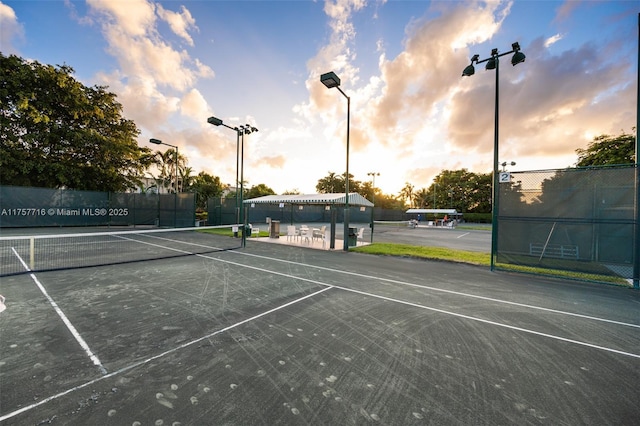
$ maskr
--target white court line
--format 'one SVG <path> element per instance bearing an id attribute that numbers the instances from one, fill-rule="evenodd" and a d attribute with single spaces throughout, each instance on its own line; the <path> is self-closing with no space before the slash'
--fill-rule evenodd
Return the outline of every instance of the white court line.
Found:
<path id="1" fill-rule="evenodd" d="M 609 319 L 553 309 L 539 306 L 510 301 L 445 289 L 397 280 L 347 271 L 297 262 L 237 251 L 232 251 L 231 253 L 260 258 L 284 263 L 288 263 L 300 266 L 310 267 L 331 272 L 355 276 L 363 278 L 386 282 L 424 289 L 466 297 L 526 308 L 586 319 L 635 328 L 640 328 L 639 324 L 628 323 Z"/>
<path id="2" fill-rule="evenodd" d="M 462 314 L 457 313 L 436 308 L 429 307 L 410 302 L 369 293 L 357 290 L 346 288 L 339 286 L 334 286 L 334 288 L 348 291 L 364 295 L 410 306 L 463 318 L 509 329 L 562 341 L 618 354 L 632 357 L 640 359 L 640 354 L 631 353 L 589 343 L 540 332 L 533 330 L 510 325 Z"/>
<path id="3" fill-rule="evenodd" d="M 627 356 L 640 359 L 640 355 L 590 343 L 566 338 L 559 336 L 497 322 L 454 312 L 431 307 L 375 294 L 331 284 L 316 282 L 319 284 L 346 291 L 397 303 L 419 308 L 449 315 L 509 329 L 523 332 L 565 342 Z M 202 255 L 198 256 L 234 265 L 267 272 L 278 275 L 286 276 L 305 281 L 315 282 L 316 281 L 307 279 L 273 271 L 265 270 L 261 268 L 223 260 Z M 375 277 L 370 278 L 375 279 Z"/>
<path id="4" fill-rule="evenodd" d="M 458 239 L 465 236 L 471 234 L 468 232 L 465 233 L 460 235 L 456 237 Z"/>
<path id="5" fill-rule="evenodd" d="M 330 286 L 305 296 L 241 321 L 176 347 L 146 359 L 134 363 L 95 379 L 46 398 L 33 404 L 24 407 L 0 417 L 0 422 L 8 419 L 75 391 L 92 385 L 103 380 L 120 374 L 135 368 L 149 363 L 170 354 L 200 342 L 254 320 L 317 295 L 333 288 Z"/>
<path id="6" fill-rule="evenodd" d="M 101 363 L 97 356 L 92 352 L 88 345 L 61 309 L 53 299 L 47 292 L 43 285 L 39 281 L 35 274 L 31 272 L 30 276 L 32 279 L 60 317 L 78 343 L 82 348 L 93 363 L 95 365 L 99 368 L 101 374 L 106 375 L 107 371 Z M 31 271 L 30 269 L 21 257 L 17 252 L 13 246 L 12 250 L 14 254 L 22 264 L 26 271 Z"/>
<path id="7" fill-rule="evenodd" d="M 220 262 L 304 281 L 310 282 L 325 286 L 326 288 L 250 318 L 162 353 L 138 362 L 83 384 L 49 397 L 29 406 L 24 407 L 1 417 L 0 422 L 72 392 L 89 386 L 95 383 L 142 365 L 146 364 L 159 358 L 228 330 L 316 295 L 333 288 L 423 309 L 450 315 L 466 319 L 548 338 L 631 357 L 640 358 L 640 354 L 635 354 L 562 337 L 523 328 L 495 322 L 462 314 L 424 306 L 413 303 L 339 286 L 332 285 L 318 281 L 296 276 L 273 271 L 257 267 L 198 254 L 197 256 Z M 230 253 L 244 254 L 250 256 L 337 272 L 341 272 L 354 275 L 366 277 L 365 275 L 295 262 L 234 251 Z M 191 253 L 186 251 L 142 241 L 134 240 L 134 241 L 184 253 Z M 375 277 L 369 277 L 373 279 L 402 283 L 403 282 Z M 183 241 L 165 239 L 169 241 L 190 244 Z M 414 284 L 404 283 L 410 285 L 422 287 Z M 506 303 L 511 303 L 497 300 L 495 301 Z M 436 290 L 450 292 L 445 290 L 435 289 Z"/>
<path id="8" fill-rule="evenodd" d="M 365 275 L 365 274 L 319 266 L 277 258 L 254 254 L 241 251 L 228 251 L 230 253 L 274 261 L 306 267 L 310 267 L 330 272 L 355 276 L 362 278 L 386 282 L 451 294 L 459 296 L 471 298 L 530 309 L 570 316 L 585 319 L 613 324 L 640 329 L 640 325 L 618 321 L 571 312 L 558 310 L 539 306 L 515 302 L 451 290 L 438 288 L 414 283 L 375 276 Z M 152 238 L 173 242 L 181 243 L 206 248 L 215 248 L 213 247 L 195 243 L 189 243 L 182 241 L 152 236 Z M 135 241 L 153 245 L 152 243 L 144 242 L 137 240 L 133 240 Z M 190 253 L 187 251 L 171 249 L 185 253 Z M 248 265 L 237 264 L 249 268 L 253 268 Z M 171 248 L 159 245 L 155 245 L 167 249 Z M 234 264 L 233 262 L 228 262 Z"/>
<path id="9" fill-rule="evenodd" d="M 254 266 L 225 260 L 205 255 L 196 254 L 197 256 L 220 262 L 273 274 L 283 276 L 327 286 L 346 291 L 381 299 L 450 315 L 483 323 L 506 328 L 570 343 L 636 358 L 640 358 L 640 354 L 622 351 L 615 349 L 545 333 L 471 316 L 457 313 L 401 300 L 378 295 L 337 285 L 334 285 L 292 275 L 269 270 Z M 504 303 L 563 314 L 570 315 L 628 326 L 637 327 L 637 325 L 619 322 L 549 309 L 489 298 L 433 288 L 435 290 Z M 353 275 L 370 279 L 388 281 L 421 288 L 432 288 L 409 283 L 370 276 L 357 273 L 334 270 L 330 268 L 320 267 L 292 261 L 283 261 L 283 262 Z M 279 260 L 279 259 L 233 251 L 232 253 L 237 253 L 272 260 Z M 156 244 L 145 242 L 147 244 L 158 246 Z M 154 237 L 160 239 L 165 240 L 164 238 Z M 180 242 L 182 241 L 176 240 L 173 242 Z"/>

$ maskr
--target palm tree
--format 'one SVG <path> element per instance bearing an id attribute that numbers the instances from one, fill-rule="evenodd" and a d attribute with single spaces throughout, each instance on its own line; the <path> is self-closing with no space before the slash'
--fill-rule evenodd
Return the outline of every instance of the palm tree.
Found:
<path id="1" fill-rule="evenodd" d="M 340 187 L 344 188 L 344 184 L 340 182 L 340 177 L 333 172 L 329 172 L 329 175 L 319 180 L 316 186 L 316 190 L 321 193 L 333 193 L 337 192 Z"/>
<path id="2" fill-rule="evenodd" d="M 194 176 L 192 174 L 194 168 L 185 166 L 179 169 L 180 180 L 179 181 L 179 186 L 180 192 L 189 191 L 192 185 L 194 180 Z"/>
<path id="3" fill-rule="evenodd" d="M 177 168 L 179 177 L 182 173 L 180 171 L 186 167 L 187 160 L 184 156 L 178 153 L 178 159 L 177 157 L 178 164 L 176 164 L 176 151 L 172 148 L 163 151 L 156 151 L 155 158 L 156 156 L 156 164 L 159 169 L 160 173 L 158 177 L 164 187 L 169 188 L 168 192 L 180 192 L 179 188 L 175 188 L 176 168 Z"/>
<path id="4" fill-rule="evenodd" d="M 421 188 L 423 189 L 418 190 L 414 195 L 415 206 L 418 208 L 424 208 L 425 205 L 427 205 L 428 195 L 429 197 L 429 191 L 425 188 Z"/>
<path id="5" fill-rule="evenodd" d="M 405 203 L 405 205 L 408 201 L 409 207 L 413 207 L 414 201 L 414 186 L 408 182 L 406 182 L 404 187 L 401 190 L 399 196 Z"/>

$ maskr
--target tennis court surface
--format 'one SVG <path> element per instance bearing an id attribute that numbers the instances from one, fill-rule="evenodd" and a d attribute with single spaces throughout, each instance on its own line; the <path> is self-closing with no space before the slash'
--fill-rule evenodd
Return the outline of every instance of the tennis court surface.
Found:
<path id="1" fill-rule="evenodd" d="M 485 267 L 319 250 L 249 241 L 241 249 L 237 238 L 186 231 L 110 238 L 98 248 L 88 241 L 69 239 L 52 253 L 66 250 L 65 258 L 103 257 L 103 262 L 84 261 L 58 269 L 54 255 L 42 255 L 39 242 L 1 242 L 0 292 L 7 308 L 0 313 L 0 424 L 129 425 L 273 425 L 550 424 L 583 424 L 606 425 L 637 424 L 640 375 L 640 294 L 632 289 L 488 271 Z"/>

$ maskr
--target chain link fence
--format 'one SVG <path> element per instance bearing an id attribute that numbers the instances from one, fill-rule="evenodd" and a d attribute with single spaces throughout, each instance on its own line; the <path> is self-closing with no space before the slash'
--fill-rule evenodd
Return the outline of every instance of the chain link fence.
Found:
<path id="1" fill-rule="evenodd" d="M 637 241 L 634 245 L 635 216 L 634 211 L 635 183 L 635 167 L 588 168 L 502 173 L 500 177 L 498 204 L 497 242 L 496 263 L 537 267 L 624 278 L 629 280 L 633 278 L 633 260 Z"/>
<path id="2" fill-rule="evenodd" d="M 196 193 L 167 194 L 119 193 L 26 187 L 0 186 L 0 227 L 93 226 L 141 226 L 186 227 L 195 226 L 195 213 Z"/>

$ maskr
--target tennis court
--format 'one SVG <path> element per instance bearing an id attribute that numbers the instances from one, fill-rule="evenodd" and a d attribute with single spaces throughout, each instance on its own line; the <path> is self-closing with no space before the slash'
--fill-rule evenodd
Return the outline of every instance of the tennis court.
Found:
<path id="1" fill-rule="evenodd" d="M 39 243 L 2 243 L 0 259 L 3 265 L 0 289 L 7 309 L 0 313 L 0 424 L 138 425 L 411 424 L 635 424 L 640 416 L 637 387 L 640 382 L 640 293 L 631 289 L 494 272 L 467 265 L 317 250 L 248 240 L 246 248 L 238 248 L 238 239 L 198 232 L 183 231 L 111 238 L 98 244 L 62 242 L 67 257 L 104 257 L 103 265 L 83 259 L 77 266 L 57 267 L 40 259 Z M 35 272 L 14 271 L 16 263 Z"/>

